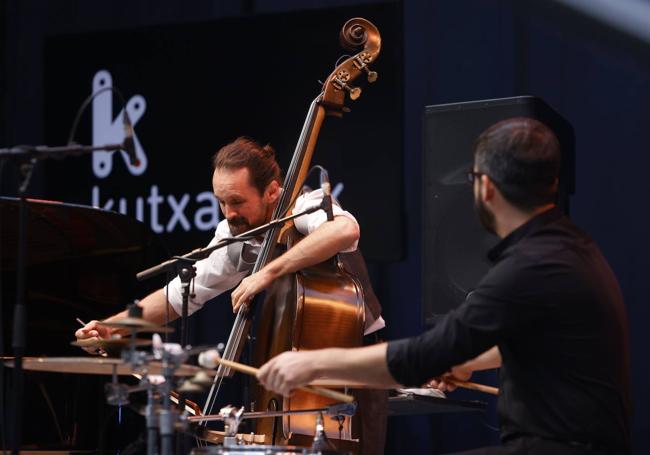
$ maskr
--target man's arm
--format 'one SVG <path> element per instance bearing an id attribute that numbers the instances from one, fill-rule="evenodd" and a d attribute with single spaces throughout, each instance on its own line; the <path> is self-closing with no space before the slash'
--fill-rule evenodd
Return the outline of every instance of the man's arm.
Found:
<path id="1" fill-rule="evenodd" d="M 498 346 L 495 346 L 475 358 L 471 359 L 460 365 L 452 367 L 450 372 L 439 378 L 431 380 L 428 385 L 433 388 L 443 391 L 454 391 L 457 387 L 453 382 L 445 380 L 448 378 L 463 381 L 467 381 L 471 376 L 474 371 L 480 371 L 489 369 L 500 368 L 502 360 Z"/>
<path id="2" fill-rule="evenodd" d="M 495 346 L 473 359 L 469 360 L 455 368 L 458 368 L 467 371 L 478 371 L 497 368 L 501 368 L 502 358 L 498 346 Z"/>
<path id="3" fill-rule="evenodd" d="M 286 274 L 295 272 L 299 270 L 322 262 L 338 253 L 347 249 L 359 239 L 359 228 L 357 223 L 345 216 L 335 216 L 334 220 L 325 222 L 282 255 L 271 262 L 258 272 L 243 279 L 239 285 L 232 293 L 233 311 L 237 311 L 241 305 L 247 303 L 258 293 L 265 289 L 276 279 Z"/>
<path id="4" fill-rule="evenodd" d="M 290 395 L 292 390 L 319 378 L 323 378 L 347 381 L 363 384 L 373 388 L 391 388 L 400 387 L 389 371 L 386 358 L 387 344 L 383 343 L 370 346 L 350 349 L 332 348 L 310 351 L 291 351 L 285 352 L 275 357 L 261 367 L 257 375 L 258 380 L 268 389 L 286 396 Z"/>
<path id="5" fill-rule="evenodd" d="M 178 318 L 179 316 L 170 304 L 168 306 L 165 294 L 163 289 L 159 289 L 143 299 L 139 303 L 143 310 L 143 319 L 159 325 L 165 324 L 167 309 L 169 312 L 169 320 L 172 321 Z M 74 333 L 78 340 L 85 339 L 101 339 L 108 338 L 114 334 L 125 334 L 121 330 L 98 325 L 98 320 L 92 320 Z M 125 310 L 109 317 L 104 320 L 110 322 L 127 316 L 127 311 Z M 87 348 L 86 351 L 93 353 L 95 352 L 95 348 Z"/>

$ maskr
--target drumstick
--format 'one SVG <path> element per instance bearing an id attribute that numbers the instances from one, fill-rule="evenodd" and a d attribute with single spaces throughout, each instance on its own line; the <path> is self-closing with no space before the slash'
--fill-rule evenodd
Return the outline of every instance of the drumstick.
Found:
<path id="1" fill-rule="evenodd" d="M 499 389 L 495 387 L 477 383 L 457 380 L 446 376 L 443 380 L 448 383 L 462 388 L 478 391 L 496 396 L 499 394 Z"/>
<path id="2" fill-rule="evenodd" d="M 325 388 L 310 386 L 304 386 L 297 389 L 316 394 L 342 402 L 349 403 L 355 401 L 353 396 L 349 395 Z M 213 360 L 227 367 L 240 372 L 254 376 L 258 373 L 259 369 L 239 363 L 215 357 Z"/>

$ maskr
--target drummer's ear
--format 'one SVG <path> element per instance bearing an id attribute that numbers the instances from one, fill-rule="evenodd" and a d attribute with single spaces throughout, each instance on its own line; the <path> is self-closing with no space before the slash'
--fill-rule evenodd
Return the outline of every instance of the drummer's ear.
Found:
<path id="1" fill-rule="evenodd" d="M 281 188 L 277 180 L 272 180 L 267 187 L 264 196 L 267 203 L 273 203 L 277 201 L 280 196 L 281 192 Z"/>

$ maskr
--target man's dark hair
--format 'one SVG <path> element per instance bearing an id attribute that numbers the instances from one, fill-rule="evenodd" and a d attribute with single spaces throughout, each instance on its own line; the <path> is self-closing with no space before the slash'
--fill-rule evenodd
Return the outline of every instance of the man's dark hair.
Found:
<path id="1" fill-rule="evenodd" d="M 245 168 L 249 169 L 251 184 L 258 189 L 261 196 L 269 184 L 275 179 L 281 186 L 282 180 L 279 166 L 275 158 L 275 150 L 269 145 L 262 146 L 252 139 L 245 137 L 240 137 L 221 148 L 213 157 L 213 165 L 214 169 L 222 169 L 235 170 Z"/>
<path id="2" fill-rule="evenodd" d="M 506 200 L 521 209 L 527 210 L 556 201 L 557 183 L 560 167 L 560 147 L 557 137 L 549 128 L 540 122 L 530 118 L 518 117 L 501 121 L 491 126 L 480 135 L 474 144 L 474 160 L 477 171 L 485 173 L 495 184 Z"/>

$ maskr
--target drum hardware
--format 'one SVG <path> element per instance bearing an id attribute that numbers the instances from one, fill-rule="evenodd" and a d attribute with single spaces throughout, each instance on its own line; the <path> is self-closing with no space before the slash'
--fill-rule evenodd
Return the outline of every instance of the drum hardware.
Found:
<path id="1" fill-rule="evenodd" d="M 350 452 L 327 450 L 314 450 L 310 448 L 291 446 L 257 445 L 250 446 L 244 445 L 233 447 L 217 446 L 202 448 L 195 448 L 189 453 L 192 455 L 351 455 Z"/>
<path id="2" fill-rule="evenodd" d="M 250 419 L 265 418 L 307 414 L 318 414 L 330 416 L 333 419 L 338 420 L 339 417 L 350 417 L 355 414 L 357 405 L 354 401 L 353 403 L 338 403 L 322 408 L 298 410 L 276 411 L 266 411 L 244 412 L 239 420 Z M 214 415 L 208 415 L 192 416 L 188 417 L 188 421 L 192 422 L 209 421 L 219 421 L 223 420 L 221 413 Z"/>
<path id="3" fill-rule="evenodd" d="M 219 415 L 224 422 L 224 430 L 225 434 L 224 441 L 224 447 L 231 447 L 237 445 L 236 435 L 244 412 L 244 407 L 238 408 L 229 405 L 220 409 Z"/>
<path id="4" fill-rule="evenodd" d="M 242 420 L 251 419 L 282 417 L 293 415 L 314 414 L 317 416 L 314 437 L 311 450 L 318 451 L 334 450 L 324 431 L 324 425 L 323 416 L 327 415 L 340 422 L 347 417 L 354 415 L 356 411 L 356 403 L 340 403 L 331 405 L 323 408 L 299 410 L 244 412 L 244 408 L 236 408 L 230 405 L 225 407 L 220 410 L 219 414 L 213 415 L 204 415 L 190 416 L 186 417 L 187 422 L 192 423 L 199 422 L 220 421 L 224 422 L 225 429 L 223 440 L 224 447 L 230 447 L 240 445 L 246 443 L 246 435 L 237 434 L 238 428 Z"/>
<path id="5" fill-rule="evenodd" d="M 311 448 L 316 451 L 331 450 L 335 449 L 327 437 L 325 430 L 322 413 L 318 413 L 316 420 L 316 429 L 313 440 Z"/>

